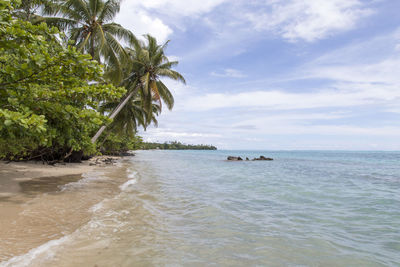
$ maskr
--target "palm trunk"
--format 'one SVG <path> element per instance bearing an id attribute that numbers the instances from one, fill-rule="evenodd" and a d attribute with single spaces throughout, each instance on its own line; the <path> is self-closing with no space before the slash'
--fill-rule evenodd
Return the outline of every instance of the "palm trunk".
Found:
<path id="1" fill-rule="evenodd" d="M 118 105 L 110 115 L 108 118 L 113 119 L 114 119 L 131 98 L 136 92 L 137 92 L 138 88 L 137 86 L 132 92 L 127 95 L 123 101 L 118 104 Z M 106 128 L 106 126 L 102 126 L 98 131 L 93 137 L 91 140 L 92 143 L 95 143 L 100 136 Z"/>

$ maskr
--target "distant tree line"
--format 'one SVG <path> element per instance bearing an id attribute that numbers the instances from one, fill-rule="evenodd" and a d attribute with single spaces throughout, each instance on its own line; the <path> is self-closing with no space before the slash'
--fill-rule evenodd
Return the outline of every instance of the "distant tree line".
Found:
<path id="1" fill-rule="evenodd" d="M 151 142 L 143 142 L 141 146 L 142 149 L 146 150 L 153 149 L 174 150 L 217 150 L 217 147 L 216 147 L 212 145 L 206 145 L 202 144 L 198 145 L 189 144 L 185 144 L 177 141 L 172 141 L 174 142 L 157 143 Z"/>

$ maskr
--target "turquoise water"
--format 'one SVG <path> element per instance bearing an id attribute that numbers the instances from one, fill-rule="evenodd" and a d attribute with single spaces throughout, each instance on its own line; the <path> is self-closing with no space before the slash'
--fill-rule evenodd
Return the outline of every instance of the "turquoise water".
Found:
<path id="1" fill-rule="evenodd" d="M 59 195 L 76 203 L 85 203 L 85 194 L 92 196 L 100 191 L 101 201 L 90 208 L 91 215 L 87 222 L 73 232 L 58 239 L 52 240 L 24 254 L 3 262 L 1 266 L 203 266 L 400 266 L 400 152 L 314 152 L 194 151 L 138 151 L 135 157 L 124 158 L 114 169 L 114 174 L 97 172 L 87 174 L 84 179 L 66 186 Z M 273 157 L 274 161 L 225 162 L 227 155 L 255 158 L 261 155 Z M 72 213 L 67 208 L 64 213 Z M 104 199 L 104 192 L 109 192 Z M 69 224 L 63 221 L 61 225 Z"/>
<path id="2" fill-rule="evenodd" d="M 135 201 L 145 201 L 144 205 L 163 227 L 159 230 L 156 223 L 152 225 L 157 234 L 154 258 L 149 262 L 153 264 L 204 265 L 226 266 L 239 265 L 289 266 L 400 266 L 400 152 L 323 152 L 199 151 L 140 151 L 132 161 L 138 180 L 137 191 L 152 197 L 144 200 L 135 197 Z M 274 161 L 227 162 L 223 160 L 229 155 L 253 158 L 261 155 L 273 157 Z"/>

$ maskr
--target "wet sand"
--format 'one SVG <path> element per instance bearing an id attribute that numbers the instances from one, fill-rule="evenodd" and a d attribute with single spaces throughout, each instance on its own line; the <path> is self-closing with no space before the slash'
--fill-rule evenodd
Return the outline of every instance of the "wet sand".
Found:
<path id="1" fill-rule="evenodd" d="M 44 165 L 39 162 L 11 163 L 0 162 L 0 263 L 18 255 L 21 255 L 51 240 L 57 239 L 69 234 L 89 221 L 91 216 L 90 207 L 118 191 L 118 187 L 121 182 L 117 179 L 113 180 L 109 178 L 111 173 L 118 173 L 121 169 L 121 164 L 105 166 L 90 166 L 90 162 L 54 166 Z"/>

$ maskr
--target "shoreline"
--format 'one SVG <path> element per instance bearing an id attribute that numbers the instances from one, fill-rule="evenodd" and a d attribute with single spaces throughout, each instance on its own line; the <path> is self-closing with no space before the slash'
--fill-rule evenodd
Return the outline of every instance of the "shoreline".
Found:
<path id="1" fill-rule="evenodd" d="M 0 183 L 2 179 L 16 179 L 19 181 L 26 179 L 32 179 L 46 177 L 50 177 L 68 175 L 74 175 L 83 174 L 94 169 L 96 167 L 104 167 L 103 160 L 110 159 L 114 161 L 123 158 L 120 156 L 97 156 L 85 161 L 80 162 L 82 163 L 60 163 L 53 165 L 44 164 L 40 161 L 30 161 L 12 162 L 0 161 Z"/>
<path id="2" fill-rule="evenodd" d="M 40 162 L 0 162 L 0 215 L 0 241 L 0 266 L 16 256 L 23 255 L 36 248 L 52 240 L 61 238 L 73 232 L 80 227 L 90 221 L 92 214 L 90 208 L 111 195 L 118 192 L 120 180 L 115 177 L 124 177 L 123 157 L 111 156 L 99 156 L 80 163 L 73 163 L 57 164 L 56 166 L 44 165 Z"/>

